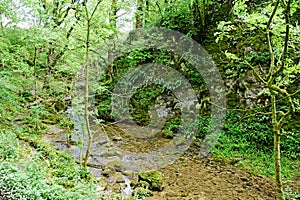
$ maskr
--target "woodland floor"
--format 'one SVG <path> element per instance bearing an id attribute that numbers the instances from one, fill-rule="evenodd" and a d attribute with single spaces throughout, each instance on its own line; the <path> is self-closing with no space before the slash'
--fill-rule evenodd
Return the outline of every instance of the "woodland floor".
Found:
<path id="1" fill-rule="evenodd" d="M 159 170 L 163 175 L 164 189 L 160 192 L 153 192 L 153 197 L 147 197 L 146 200 L 245 200 L 276 200 L 276 187 L 275 180 L 261 175 L 255 175 L 238 168 L 233 164 L 235 164 L 234 160 L 228 160 L 211 157 L 201 159 L 197 156 L 197 148 L 193 144 L 186 153 L 175 162 Z M 293 188 L 293 191 L 300 190 L 300 181 L 298 179 L 292 182 L 289 182 L 289 187 Z M 139 145 L 135 144 L 133 145 L 136 147 Z"/>
<path id="2" fill-rule="evenodd" d="M 276 200 L 276 185 L 274 179 L 259 175 L 255 175 L 238 168 L 239 167 L 234 166 L 235 163 L 228 159 L 228 160 L 211 157 L 201 159 L 195 155 L 196 149 L 194 150 L 192 146 L 188 152 L 173 163 L 159 170 L 163 175 L 163 191 L 159 192 L 153 192 L 153 196 L 145 198 L 148 200 L 247 200 Z M 294 181 L 289 182 L 289 187 L 293 188 L 293 191 L 300 190 L 300 179 L 296 177 Z M 5 200 L 5 198 L 0 194 L 0 200 Z M 60 131 L 54 130 L 56 134 Z"/>
<path id="3" fill-rule="evenodd" d="M 153 196 L 145 198 L 148 200 L 276 200 L 275 189 L 275 180 L 259 175 L 253 175 L 235 167 L 223 160 L 214 158 L 209 158 L 203 159 L 188 157 L 182 157 L 172 164 L 160 170 L 164 176 L 164 187 L 162 192 L 153 192 Z M 300 189 L 300 181 L 298 180 L 288 184 L 295 190 Z M 6 200 L 6 198 L 0 194 L 0 200 Z"/>

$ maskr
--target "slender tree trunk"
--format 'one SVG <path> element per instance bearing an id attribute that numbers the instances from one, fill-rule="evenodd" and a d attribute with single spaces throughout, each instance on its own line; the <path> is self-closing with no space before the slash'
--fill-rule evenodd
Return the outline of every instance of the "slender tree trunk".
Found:
<path id="1" fill-rule="evenodd" d="M 282 182 L 281 167 L 281 160 L 280 141 L 281 134 L 280 131 L 281 127 L 279 127 L 279 124 L 277 118 L 276 101 L 276 97 L 273 90 L 271 93 L 272 114 L 272 124 L 273 128 L 274 144 L 274 163 L 275 175 L 277 191 L 278 199 L 281 200 L 285 200 L 283 186 Z"/>
<path id="2" fill-rule="evenodd" d="M 144 1 L 142 0 L 137 0 L 136 18 L 136 30 L 137 28 L 136 35 L 137 39 L 141 37 L 141 33 L 139 29 L 142 28 L 143 28 L 144 22 L 143 24 L 144 18 L 143 10 L 144 6 Z"/>
<path id="3" fill-rule="evenodd" d="M 98 1 L 94 9 L 91 13 L 91 16 L 88 10 L 87 1 L 88 0 L 84 0 L 84 6 L 87 22 L 86 44 L 85 59 L 85 110 L 84 114 L 85 118 L 86 128 L 88 135 L 88 143 L 86 152 L 85 157 L 83 163 L 83 165 L 86 169 L 87 165 L 89 156 L 91 151 L 91 147 L 93 139 L 93 135 L 91 129 L 90 131 L 89 113 L 89 109 L 88 111 L 89 105 L 89 57 L 90 45 L 91 21 L 95 12 L 101 1 L 101 0 Z"/>
<path id="4" fill-rule="evenodd" d="M 277 193 L 279 197 L 279 200 L 285 200 L 283 186 L 282 182 L 281 169 L 281 164 L 280 157 L 281 159 L 280 140 L 280 130 L 274 130 L 274 162 L 275 174 L 277 190 Z"/>
<path id="5" fill-rule="evenodd" d="M 114 67 L 114 63 L 113 65 L 115 51 L 114 44 L 111 45 L 113 46 L 108 48 L 111 48 L 108 51 L 108 63 L 109 61 L 108 73 L 107 75 L 113 79 L 115 74 L 114 74 L 116 69 Z M 116 31 L 117 27 L 117 6 L 118 1 L 116 0 L 112 0 L 110 16 L 110 24 L 113 29 L 113 31 Z M 110 38 L 110 42 L 113 43 L 114 43 L 115 34 L 113 34 Z"/>
<path id="6" fill-rule="evenodd" d="M 145 16 L 144 18 L 145 20 L 145 24 L 149 23 L 148 22 L 150 10 L 150 4 L 149 0 L 145 0 L 145 14 L 144 12 Z"/>
<path id="7" fill-rule="evenodd" d="M 86 130 L 88 134 L 88 144 L 84 160 L 84 167 L 87 167 L 88 158 L 90 154 L 93 137 L 90 129 L 89 114 L 89 109 L 88 111 L 89 105 L 89 79 L 89 65 L 88 60 L 89 54 L 90 36 L 90 21 L 88 18 L 87 33 L 86 49 L 85 68 L 85 114 Z"/>
<path id="8" fill-rule="evenodd" d="M 1 30 L 3 33 L 4 35 L 4 28 L 2 16 L 2 12 L 0 12 L 0 24 Z"/>
<path id="9" fill-rule="evenodd" d="M 47 58 L 46 70 L 45 81 L 44 79 L 44 84 L 43 88 L 49 89 L 50 81 L 51 71 L 53 60 L 54 53 L 54 49 L 53 47 L 49 47 Z M 52 46 L 52 43 L 50 43 L 50 46 Z"/>
<path id="10" fill-rule="evenodd" d="M 35 89 L 35 99 L 37 102 L 37 95 L 38 91 L 36 90 L 38 90 L 37 83 L 37 65 L 36 67 L 37 63 L 37 52 L 38 50 L 36 46 L 35 45 L 34 54 L 33 62 L 34 66 L 34 75 Z"/>
<path id="11" fill-rule="evenodd" d="M 86 43 L 85 62 L 85 112 L 84 117 L 85 115 L 86 130 L 88 134 L 88 143 L 86 152 L 83 165 L 85 167 L 87 167 L 87 164 L 91 149 L 91 146 L 93 137 L 90 129 L 89 116 L 89 109 L 88 111 L 89 103 L 89 61 L 89 57 L 90 37 L 90 19 L 88 10 L 87 5 L 87 0 L 84 0 L 84 4 L 87 20 L 87 24 Z"/>

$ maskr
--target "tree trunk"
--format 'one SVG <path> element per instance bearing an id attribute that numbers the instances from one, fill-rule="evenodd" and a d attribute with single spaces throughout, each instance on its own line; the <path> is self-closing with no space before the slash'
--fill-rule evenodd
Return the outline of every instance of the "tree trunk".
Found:
<path id="1" fill-rule="evenodd" d="M 101 1 L 98 1 L 94 9 L 91 13 L 93 13 L 90 15 L 89 13 L 87 4 L 87 0 L 84 0 L 84 6 L 87 22 L 86 44 L 85 55 L 85 118 L 86 128 L 88 135 L 88 144 L 84 160 L 83 166 L 86 168 L 87 166 L 89 155 L 90 155 L 91 147 L 93 139 L 93 134 L 91 130 L 90 131 L 89 113 L 89 109 L 88 111 L 89 105 L 89 57 L 91 38 L 90 40 L 91 28 L 91 20 L 93 17 L 93 15 L 97 9 Z"/>
<path id="2" fill-rule="evenodd" d="M 90 129 L 89 116 L 89 109 L 88 111 L 89 103 L 89 99 L 88 101 L 89 95 L 89 80 L 88 82 L 89 76 L 89 54 L 90 36 L 90 20 L 88 17 L 87 34 L 86 48 L 85 73 L 85 116 L 86 128 L 88 135 L 88 144 L 85 156 L 83 165 L 85 166 L 83 167 L 87 167 L 88 158 L 90 154 L 91 146 L 93 137 Z"/>
<path id="3" fill-rule="evenodd" d="M 281 152 L 280 151 L 280 130 L 281 128 L 279 123 L 278 122 L 277 118 L 276 99 L 276 95 L 274 91 L 271 91 L 271 99 L 272 119 L 273 132 L 274 140 L 274 163 L 275 175 L 277 191 L 278 199 L 281 200 L 285 200 L 283 187 L 282 183 L 281 170 L 281 163 L 280 156 Z"/>
<path id="4" fill-rule="evenodd" d="M 113 79 L 115 71 L 113 62 L 114 60 L 115 54 L 115 50 L 114 46 L 115 46 L 114 42 L 115 34 L 113 34 L 110 38 L 110 43 L 111 41 L 112 45 L 108 51 L 108 63 L 109 63 L 107 76 L 112 78 Z M 117 27 L 117 16 L 118 4 L 117 6 L 118 1 L 116 0 L 112 0 L 110 16 L 110 24 L 113 29 L 113 31 L 116 31 Z"/>
<path id="5" fill-rule="evenodd" d="M 280 130 L 279 130 L 275 128 L 275 130 L 273 130 L 274 136 L 274 164 L 275 174 L 277 190 L 278 198 L 280 200 L 285 200 L 283 187 L 281 174 L 281 170 L 280 151 Z"/>
<path id="6" fill-rule="evenodd" d="M 83 165 L 86 169 L 87 166 L 88 158 L 90 154 L 91 147 L 92 141 L 92 134 L 90 129 L 89 116 L 89 109 L 88 111 L 89 103 L 89 98 L 88 100 L 89 94 L 89 57 L 90 37 L 90 19 L 86 0 L 84 0 L 84 4 L 87 21 L 87 25 L 86 42 L 85 62 L 85 114 L 84 112 L 85 118 L 86 128 L 88 135 L 88 144 L 84 160 Z"/>
<path id="7" fill-rule="evenodd" d="M 141 36 L 141 33 L 139 29 L 144 27 L 142 26 L 144 25 L 143 22 L 144 17 L 143 13 L 144 1 L 142 0 L 138 0 L 137 2 L 136 17 L 136 36 L 138 40 Z"/>

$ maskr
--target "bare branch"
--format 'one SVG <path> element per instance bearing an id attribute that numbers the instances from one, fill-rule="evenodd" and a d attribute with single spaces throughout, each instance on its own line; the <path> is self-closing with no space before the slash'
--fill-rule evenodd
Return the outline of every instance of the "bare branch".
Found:
<path id="1" fill-rule="evenodd" d="M 99 4 L 103 1 L 99 0 L 96 5 L 93 11 L 92 12 L 91 16 L 89 17 L 92 18 L 96 11 L 99 5 Z"/>
<path id="2" fill-rule="evenodd" d="M 271 84 L 274 78 L 275 62 L 275 58 L 273 50 L 273 48 L 270 35 L 270 31 L 268 29 L 267 32 L 267 39 L 268 45 L 270 56 L 271 61 L 270 65 L 270 69 L 266 79 L 269 85 L 270 84 Z"/>
<path id="3" fill-rule="evenodd" d="M 288 48 L 289 34 L 289 24 L 290 18 L 289 20 L 290 14 L 290 6 L 291 0 L 288 0 L 288 2 L 286 6 L 285 16 L 286 22 L 286 24 L 285 39 L 284 46 L 282 56 L 281 64 L 279 68 L 275 73 L 275 75 L 279 73 L 283 70 L 285 63 L 287 55 Z"/>
<path id="4" fill-rule="evenodd" d="M 270 115 L 273 113 L 271 112 L 256 112 L 256 113 L 248 115 L 240 119 L 240 121 L 241 121 L 248 118 L 259 115 Z"/>
<path id="5" fill-rule="evenodd" d="M 266 27 L 266 28 L 267 33 L 269 29 L 272 21 L 274 17 L 278 7 L 280 0 L 277 0 L 277 1 L 271 15 L 271 17 L 270 17 Z"/>
<path id="6" fill-rule="evenodd" d="M 244 60 L 244 63 L 250 67 L 253 71 L 255 75 L 260 81 L 266 85 L 267 85 L 267 83 L 259 73 L 255 70 L 254 66 L 251 65 L 248 61 Z"/>

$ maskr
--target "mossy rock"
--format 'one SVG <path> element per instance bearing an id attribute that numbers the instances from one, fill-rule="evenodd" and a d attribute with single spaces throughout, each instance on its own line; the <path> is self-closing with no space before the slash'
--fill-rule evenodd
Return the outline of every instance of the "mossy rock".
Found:
<path id="1" fill-rule="evenodd" d="M 115 160 L 110 162 L 109 162 L 104 166 L 107 168 L 113 168 L 115 171 L 120 172 L 124 171 L 124 166 L 122 162 L 120 161 Z"/>
<path id="2" fill-rule="evenodd" d="M 121 187 L 118 183 L 114 183 L 116 184 L 113 184 L 111 188 L 113 192 L 118 193 L 121 191 Z"/>
<path id="3" fill-rule="evenodd" d="M 167 139 L 172 139 L 174 136 L 173 132 L 169 130 L 163 130 L 162 132 L 162 136 Z"/>
<path id="4" fill-rule="evenodd" d="M 145 189 L 150 188 L 150 184 L 147 182 L 142 180 L 138 182 L 135 186 L 136 187 L 138 187 L 147 188 Z"/>
<path id="5" fill-rule="evenodd" d="M 148 170 L 150 171 L 139 172 L 138 177 L 139 181 L 145 181 L 149 183 L 150 185 L 149 189 L 153 190 L 154 191 L 162 191 L 163 187 L 162 188 L 163 182 L 163 174 L 156 170 Z"/>
<path id="6" fill-rule="evenodd" d="M 65 117 L 63 114 L 55 114 L 49 113 L 44 115 L 43 114 L 43 118 L 42 122 L 48 124 L 58 124 L 60 121 L 61 120 Z"/>
<path id="7" fill-rule="evenodd" d="M 110 177 L 116 173 L 115 169 L 113 168 L 106 168 L 102 171 L 102 175 L 105 177 Z"/>
<path id="8" fill-rule="evenodd" d="M 133 195 L 137 195 L 142 197 L 146 197 L 153 196 L 153 193 L 148 189 L 143 188 L 141 187 L 137 187 L 135 190 L 134 188 Z"/>

